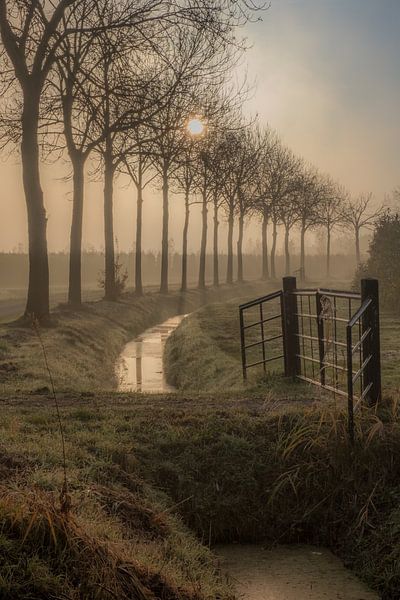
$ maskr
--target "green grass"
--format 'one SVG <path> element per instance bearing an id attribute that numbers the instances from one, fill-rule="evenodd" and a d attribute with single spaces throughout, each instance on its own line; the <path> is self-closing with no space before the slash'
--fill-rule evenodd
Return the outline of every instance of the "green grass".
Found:
<path id="1" fill-rule="evenodd" d="M 56 383 L 66 442 L 67 470 L 72 506 L 68 519 L 60 509 L 59 496 L 63 481 L 61 444 L 54 402 L 44 388 L 40 395 L 27 392 L 49 385 L 38 340 L 31 330 L 12 325 L 1 328 L 0 347 L 2 417 L 0 427 L 0 598 L 11 599 L 71 598 L 200 600 L 233 599 L 234 595 L 209 547 L 218 542 L 309 543 L 327 545 L 387 600 L 398 600 L 400 585 L 400 549 L 397 541 L 400 528 L 400 417 L 396 391 L 376 413 L 365 411 L 356 418 L 357 442 L 354 451 L 349 447 L 342 401 L 335 404 L 315 388 L 287 382 L 283 378 L 255 371 L 246 387 L 242 385 L 238 339 L 237 300 L 221 302 L 233 294 L 250 298 L 259 295 L 262 287 L 255 285 L 206 293 L 191 292 L 183 299 L 177 292 L 166 298 L 153 293 L 140 300 L 127 295 L 120 304 L 92 303 L 76 314 L 62 309 L 56 313 L 57 326 L 41 331 Z M 173 335 L 167 349 L 166 366 L 182 392 L 168 396 L 150 396 L 97 391 L 114 387 L 114 360 L 125 341 L 151 325 L 175 314 L 197 309 L 204 301 L 219 300 L 194 312 Z M 382 328 L 384 382 L 396 389 L 396 326 L 386 319 Z"/>
<path id="2" fill-rule="evenodd" d="M 285 380 L 276 376 L 283 373 L 283 360 L 270 362 L 265 375 L 260 367 L 248 370 L 248 382 L 245 387 L 242 380 L 239 329 L 238 298 L 233 301 L 212 303 L 200 308 L 191 314 L 173 333 L 167 341 L 165 353 L 165 368 L 168 381 L 179 389 L 184 390 L 209 391 L 244 390 L 248 393 L 267 389 L 272 392 L 281 396 L 289 391 Z M 400 316 L 386 311 L 381 314 L 381 348 L 382 382 L 383 388 L 387 394 L 398 392 L 400 387 L 400 355 L 399 351 L 400 329 Z M 282 354 L 282 340 L 275 340 L 266 345 L 267 358 Z M 281 333 L 280 319 L 268 323 L 265 327 L 265 336 L 273 337 Z M 257 346 L 247 351 L 247 363 L 253 363 L 262 360 L 261 346 Z M 260 328 L 256 327 L 246 330 L 246 345 L 260 340 Z M 264 318 L 279 313 L 278 300 L 264 306 Z M 259 320 L 259 307 L 246 312 L 245 326 Z M 345 339 L 345 332 L 338 333 Z M 346 359 L 339 357 L 339 362 Z M 293 387 L 289 392 L 293 395 Z"/>
<path id="3" fill-rule="evenodd" d="M 398 392 L 400 387 L 400 354 L 399 350 L 400 340 L 400 316 L 389 312 L 383 312 L 381 315 L 381 355 L 382 377 L 384 390 Z"/>
<path id="4" fill-rule="evenodd" d="M 59 398 L 66 439 L 67 468 L 73 509 L 67 522 L 57 508 L 62 478 L 61 448 L 56 416 L 50 399 L 41 406 L 2 404 L 0 468 L 3 476 L 0 491 L 0 520 L 1 524 L 0 597 L 13 598 L 12 584 L 34 599 L 63 588 L 75 599 L 78 579 L 87 588 L 86 597 L 93 597 L 98 586 L 110 587 L 119 598 L 130 598 L 119 564 L 125 565 L 136 583 L 150 588 L 156 598 L 162 589 L 168 598 L 232 598 L 232 593 L 207 546 L 216 542 L 261 541 L 266 544 L 305 542 L 329 546 L 386 599 L 397 599 L 400 582 L 400 549 L 398 545 L 400 486 L 400 433 L 398 405 L 390 404 L 377 415 L 367 413 L 357 421 L 357 444 L 354 452 L 348 447 L 344 413 L 312 407 L 277 416 L 273 402 L 255 398 L 235 402 L 212 396 L 167 397 L 102 394 L 91 400 Z M 103 590 L 103 598 L 115 597 Z"/>
<path id="5" fill-rule="evenodd" d="M 257 282 L 238 286 L 222 286 L 218 289 L 209 289 L 205 291 L 191 290 L 184 294 L 173 292 L 168 295 L 162 295 L 154 292 L 145 294 L 141 299 L 128 293 L 118 302 L 99 301 L 84 304 L 80 311 L 72 311 L 66 307 L 60 307 L 52 314 L 53 326 L 40 330 L 49 358 L 50 365 L 57 389 L 84 392 L 116 389 L 115 362 L 124 344 L 147 328 L 175 315 L 193 311 L 204 303 L 245 294 L 249 297 L 259 294 L 266 286 Z M 37 391 L 45 393 L 49 384 L 39 341 L 34 329 L 15 323 L 0 326 L 0 389 L 6 394 L 18 395 Z"/>
<path id="6" fill-rule="evenodd" d="M 249 385 L 243 386 L 241 362 L 238 304 L 246 299 L 242 298 L 220 303 L 211 303 L 190 314 L 167 340 L 165 352 L 165 370 L 168 381 L 179 389 L 202 391 L 236 389 L 234 390 L 265 389 L 266 380 L 270 390 L 279 387 L 286 387 L 281 380 L 273 380 L 272 376 L 283 369 L 283 359 L 268 364 L 267 375 L 260 366 L 248 371 Z M 262 358 L 261 345 L 249 350 L 247 356 L 248 363 L 259 362 Z M 282 340 L 274 340 L 268 347 L 269 357 L 282 355 Z M 260 340 L 260 328 L 256 327 L 246 330 L 246 344 Z M 264 318 L 280 312 L 279 300 L 264 306 Z M 245 326 L 259 320 L 258 307 L 246 313 Z M 272 322 L 267 334 L 272 337 L 281 333 L 280 319 Z"/>

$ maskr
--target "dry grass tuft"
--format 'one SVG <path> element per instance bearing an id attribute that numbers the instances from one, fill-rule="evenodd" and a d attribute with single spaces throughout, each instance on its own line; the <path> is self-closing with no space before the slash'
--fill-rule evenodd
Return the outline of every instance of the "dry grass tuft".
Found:
<path id="1" fill-rule="evenodd" d="M 155 539 L 163 540 L 170 531 L 168 522 L 163 512 L 157 512 L 150 506 L 145 504 L 143 496 L 136 495 L 129 492 L 125 489 L 122 490 L 104 486 L 94 486 L 91 491 L 98 499 L 103 509 L 106 513 L 117 517 L 122 523 L 126 529 L 129 535 L 138 534 Z"/>
<path id="2" fill-rule="evenodd" d="M 68 598 L 72 600 L 84 598 L 131 600 L 154 600 L 159 597 L 168 600 L 196 600 L 204 597 L 192 589 L 179 589 L 160 573 L 142 565 L 127 555 L 126 546 L 97 538 L 87 532 L 83 524 L 71 514 L 66 518 L 57 505 L 55 495 L 36 490 L 27 493 L 1 488 L 0 493 L 0 518 L 1 522 L 0 549 L 5 551 L 1 560 L 9 560 L 13 542 L 17 543 L 19 550 L 18 574 L 11 567 L 9 571 L 10 578 L 7 582 L 3 570 L 0 584 L 1 598 L 25 597 L 39 598 L 45 589 L 47 597 Z M 167 526 L 162 517 L 132 502 L 131 496 L 98 487 L 94 493 L 104 504 L 106 511 L 111 510 L 126 523 L 137 529 L 141 525 L 145 531 L 161 536 Z M 147 521 L 138 522 L 138 515 Z M 36 564 L 41 564 L 42 568 L 38 569 Z"/>

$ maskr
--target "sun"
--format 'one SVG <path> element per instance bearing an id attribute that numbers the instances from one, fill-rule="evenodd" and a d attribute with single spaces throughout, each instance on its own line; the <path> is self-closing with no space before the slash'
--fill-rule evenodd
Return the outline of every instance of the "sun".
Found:
<path id="1" fill-rule="evenodd" d="M 192 118 L 188 121 L 187 128 L 188 132 L 193 136 L 199 136 L 203 134 L 204 132 L 205 126 L 202 120 L 198 118 Z"/>

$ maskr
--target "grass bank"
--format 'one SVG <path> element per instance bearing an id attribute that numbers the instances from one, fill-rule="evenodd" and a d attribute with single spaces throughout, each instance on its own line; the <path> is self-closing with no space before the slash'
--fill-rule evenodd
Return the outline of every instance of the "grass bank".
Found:
<path id="1" fill-rule="evenodd" d="M 260 367 L 248 371 L 248 384 L 243 386 L 240 355 L 238 299 L 230 301 L 215 302 L 204 306 L 195 311 L 175 330 L 167 341 L 165 351 L 165 371 L 169 382 L 180 390 L 213 391 L 239 390 L 254 391 L 267 389 L 275 395 L 281 396 L 288 392 L 292 398 L 299 392 L 304 394 L 304 386 L 297 386 L 297 392 L 281 377 L 276 377 L 283 372 L 283 361 L 279 360 L 269 363 L 266 375 Z M 398 350 L 400 327 L 400 316 L 386 311 L 381 313 L 381 358 L 383 387 L 389 393 L 399 394 L 400 382 L 400 355 Z M 282 355 L 282 340 L 274 340 L 266 345 L 267 357 Z M 260 361 L 262 357 L 261 345 L 248 350 L 247 359 L 249 363 Z M 281 333 L 279 320 L 268 323 L 266 335 L 271 338 Z M 246 345 L 260 340 L 260 329 L 254 328 L 246 331 Z M 264 306 L 264 318 L 280 312 L 276 301 Z M 248 312 L 246 324 L 259 320 L 258 307 Z M 310 395 L 309 390 L 304 396 Z"/>
<path id="2" fill-rule="evenodd" d="M 60 308 L 55 315 L 56 327 L 41 331 L 59 392 L 60 415 L 63 422 L 69 498 L 60 503 L 64 477 L 59 425 L 43 364 L 40 344 L 32 331 L 12 324 L 1 329 L 3 373 L 7 375 L 0 397 L 2 409 L 0 455 L 0 597 L 6 600 L 43 598 L 147 600 L 233 600 L 234 595 L 209 547 L 218 542 L 311 543 L 329 546 L 386 600 L 398 600 L 400 588 L 400 548 L 398 542 L 400 527 L 400 407 L 397 394 L 375 413 L 364 412 L 357 420 L 357 443 L 354 449 L 348 447 L 345 418 L 340 405 L 328 407 L 320 396 L 301 386 L 290 386 L 271 376 L 268 387 L 241 389 L 236 325 L 238 301 L 220 302 L 228 297 L 252 297 L 262 293 L 260 286 L 244 286 L 164 297 L 152 293 L 142 299 L 126 296 L 119 304 L 93 303 L 75 314 Z M 95 391 L 113 385 L 114 361 L 124 342 L 171 315 L 197 309 L 205 300 L 217 302 L 199 310 L 184 323 L 188 328 L 176 360 L 182 360 L 177 371 L 193 370 L 187 387 L 207 389 L 208 378 L 224 379 L 220 389 L 201 393 L 187 392 L 166 397 Z M 225 366 L 213 373 L 213 362 Z"/>
<path id="3" fill-rule="evenodd" d="M 124 344 L 147 328 L 175 315 L 193 311 L 203 304 L 238 296 L 252 297 L 265 291 L 265 285 L 257 282 L 242 285 L 222 286 L 218 288 L 209 288 L 205 291 L 191 290 L 184 294 L 173 292 L 165 296 L 155 292 L 146 293 L 142 298 L 127 293 L 119 302 L 98 301 L 85 303 L 79 311 L 74 311 L 62 305 L 52 313 L 53 327 L 42 329 L 40 333 L 47 351 L 54 380 L 58 390 L 86 391 L 111 390 L 116 388 L 115 362 Z M 48 376 L 44 366 L 41 347 L 37 335 L 32 327 L 21 326 L 18 322 L 0 326 L 0 390 L 11 395 L 48 389 Z"/>
<path id="4" fill-rule="evenodd" d="M 208 547 L 216 542 L 239 541 L 273 543 L 310 542 L 329 546 L 386 600 L 398 600 L 400 587 L 400 548 L 397 541 L 400 527 L 400 447 L 399 404 L 391 401 L 378 415 L 365 413 L 357 422 L 357 444 L 354 450 L 349 449 L 342 413 L 313 407 L 277 417 L 273 404 L 256 398 L 231 401 L 218 396 L 168 399 L 154 396 L 97 395 L 91 400 L 68 396 L 59 398 L 66 439 L 67 472 L 72 508 L 68 519 L 60 512 L 58 496 L 63 482 L 62 456 L 56 415 L 50 399 L 35 397 L 33 404 L 2 402 L 0 467 L 2 478 L 0 489 L 0 597 L 5 598 L 80 598 L 113 598 L 226 599 L 234 597 Z"/>
<path id="5" fill-rule="evenodd" d="M 243 386 L 240 346 L 238 299 L 212 303 L 200 308 L 187 317 L 167 340 L 164 359 L 166 376 L 169 382 L 180 390 L 213 391 L 253 389 L 264 388 L 267 377 L 269 391 L 286 390 L 287 386 L 282 378 L 272 377 L 283 370 L 283 361 L 271 362 L 266 375 L 260 367 L 248 371 L 248 385 Z M 276 340 L 268 346 L 269 357 L 282 354 L 282 340 Z M 249 363 L 261 360 L 261 345 L 248 351 L 247 359 Z M 259 340 L 259 328 L 247 329 L 246 344 Z M 281 311 L 274 301 L 264 307 L 264 318 Z M 281 333 L 279 320 L 272 322 L 269 332 L 270 337 Z M 258 307 L 247 313 L 248 323 L 259 321 Z"/>

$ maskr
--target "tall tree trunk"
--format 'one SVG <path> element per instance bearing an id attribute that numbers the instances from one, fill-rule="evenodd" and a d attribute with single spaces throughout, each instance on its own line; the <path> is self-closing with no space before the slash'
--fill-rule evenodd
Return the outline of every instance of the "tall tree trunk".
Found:
<path id="1" fill-rule="evenodd" d="M 207 234 L 208 207 L 207 206 L 207 189 L 205 184 L 204 184 L 202 196 L 202 230 L 200 252 L 199 275 L 198 286 L 201 290 L 205 288 L 206 258 Z"/>
<path id="2" fill-rule="evenodd" d="M 168 249 L 169 221 L 169 197 L 168 174 L 168 165 L 164 163 L 163 174 L 163 184 L 162 188 L 163 200 L 163 209 L 162 232 L 161 264 L 161 272 L 160 293 L 168 293 L 168 255 L 169 247 Z"/>
<path id="3" fill-rule="evenodd" d="M 263 215 L 262 226 L 262 280 L 268 280 L 269 278 L 268 251 L 267 229 L 268 227 L 268 213 L 264 211 Z"/>
<path id="4" fill-rule="evenodd" d="M 49 319 L 49 276 L 47 242 L 47 220 L 40 180 L 38 137 L 39 105 L 40 94 L 31 90 L 26 90 L 24 96 L 24 104 L 22 118 L 22 131 L 21 154 L 23 181 L 27 211 L 29 244 L 29 276 L 27 302 L 25 312 L 26 316 L 34 315 L 41 323 Z"/>
<path id="5" fill-rule="evenodd" d="M 300 259 L 300 280 L 304 282 L 306 278 L 305 269 L 305 239 L 306 229 L 304 224 L 303 222 L 301 229 L 301 238 Z"/>
<path id="6" fill-rule="evenodd" d="M 75 153 L 71 158 L 73 169 L 73 203 L 70 242 L 69 273 L 69 282 L 68 301 L 70 305 L 76 306 L 80 306 L 82 302 L 82 265 L 82 234 L 83 214 L 84 192 L 84 171 L 85 157 L 80 153 Z"/>
<path id="7" fill-rule="evenodd" d="M 239 283 L 243 283 L 243 255 L 242 251 L 243 243 L 244 218 L 242 214 L 240 214 L 238 222 L 239 222 L 238 233 L 237 250 L 238 272 L 237 278 Z"/>
<path id="8" fill-rule="evenodd" d="M 183 230 L 182 251 L 182 266 L 181 287 L 181 291 L 184 292 L 187 290 L 187 257 L 188 235 L 188 231 L 190 214 L 189 199 L 189 190 L 187 189 L 185 193 L 185 217 Z"/>
<path id="9" fill-rule="evenodd" d="M 113 218 L 113 184 L 114 170 L 110 153 L 106 152 L 104 156 L 104 222 L 105 244 L 105 274 L 104 283 L 106 300 L 116 300 L 115 264 L 114 233 Z"/>
<path id="10" fill-rule="evenodd" d="M 291 266 L 290 263 L 290 254 L 289 243 L 290 227 L 286 225 L 285 228 L 285 271 L 286 275 L 290 275 Z"/>
<path id="11" fill-rule="evenodd" d="M 139 175 L 136 186 L 137 190 L 137 205 L 136 228 L 135 260 L 135 291 L 136 295 L 143 296 L 142 267 L 142 232 L 143 210 L 143 193 L 141 176 Z"/>
<path id="12" fill-rule="evenodd" d="M 360 242 L 359 232 L 360 232 L 359 228 L 356 228 L 355 231 L 355 240 L 356 256 L 356 260 L 357 268 L 361 263 Z"/>
<path id="13" fill-rule="evenodd" d="M 276 256 L 277 235 L 277 222 L 275 218 L 273 221 L 272 246 L 271 249 L 271 278 L 276 280 L 275 254 Z"/>
<path id="14" fill-rule="evenodd" d="M 218 197 L 214 197 L 214 214 L 213 221 L 214 225 L 213 238 L 213 282 L 214 286 L 219 286 L 219 265 L 218 242 L 218 230 L 219 226 L 218 215 Z"/>
<path id="15" fill-rule="evenodd" d="M 330 260 L 331 240 L 331 231 L 329 226 L 327 229 L 327 246 L 326 265 L 326 276 L 328 280 L 330 277 Z"/>
<path id="16" fill-rule="evenodd" d="M 227 253 L 228 251 L 227 260 L 227 276 L 226 280 L 228 284 L 233 283 L 233 234 L 234 222 L 233 207 L 229 207 L 228 226 L 228 239 L 227 246 L 228 244 Z"/>

